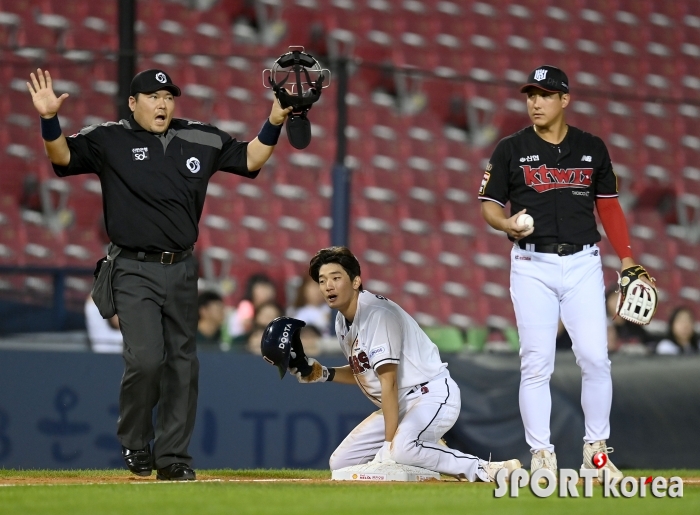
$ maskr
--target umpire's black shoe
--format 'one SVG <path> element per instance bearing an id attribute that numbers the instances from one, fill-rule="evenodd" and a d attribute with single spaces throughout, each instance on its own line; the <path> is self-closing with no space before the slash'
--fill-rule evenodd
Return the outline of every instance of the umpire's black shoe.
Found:
<path id="1" fill-rule="evenodd" d="M 196 475 L 194 469 L 183 463 L 175 463 L 157 470 L 157 480 L 178 481 L 185 481 L 196 480 Z"/>
<path id="2" fill-rule="evenodd" d="M 150 448 L 148 444 L 143 449 L 137 450 L 132 450 L 122 446 L 122 455 L 128 469 L 133 473 L 139 476 L 150 476 L 153 469 L 153 461 Z"/>

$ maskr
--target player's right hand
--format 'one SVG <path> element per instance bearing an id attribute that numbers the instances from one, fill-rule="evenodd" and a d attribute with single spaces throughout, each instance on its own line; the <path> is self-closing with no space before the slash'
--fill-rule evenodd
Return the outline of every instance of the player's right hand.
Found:
<path id="1" fill-rule="evenodd" d="M 47 119 L 55 116 L 59 110 L 63 102 L 69 95 L 66 92 L 57 98 L 53 90 L 51 77 L 48 71 L 43 72 L 39 67 L 36 74 L 30 73 L 31 81 L 26 83 L 31 94 L 34 105 L 40 116 Z"/>
<path id="2" fill-rule="evenodd" d="M 307 375 L 302 375 L 302 372 L 297 368 L 292 367 L 288 369 L 291 373 L 297 377 L 298 382 L 303 383 L 325 382 L 328 378 L 328 369 L 313 358 L 305 358 L 311 370 Z"/>
<path id="3" fill-rule="evenodd" d="M 396 463 L 391 457 L 391 442 L 385 440 L 382 446 L 377 453 L 371 463 Z"/>
<path id="4" fill-rule="evenodd" d="M 518 225 L 516 221 L 519 216 L 526 213 L 526 209 L 523 209 L 512 216 L 506 219 L 504 225 L 503 230 L 510 236 L 516 240 L 518 240 L 528 236 L 534 232 L 534 226 L 529 228 L 524 228 Z"/>

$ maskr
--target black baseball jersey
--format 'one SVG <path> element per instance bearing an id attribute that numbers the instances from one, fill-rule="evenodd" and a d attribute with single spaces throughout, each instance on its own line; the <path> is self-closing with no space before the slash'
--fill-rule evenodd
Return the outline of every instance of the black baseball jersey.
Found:
<path id="1" fill-rule="evenodd" d="M 70 154 L 70 163 L 66 167 L 54 165 L 54 171 L 60 177 L 94 172 L 99 176 L 102 188 L 106 230 L 112 242 L 121 247 L 147 252 L 158 251 L 180 252 L 192 246 L 198 238 L 198 224 L 203 208 L 208 182 L 215 171 L 220 170 L 252 178 L 257 177 L 258 171 L 249 172 L 247 168 L 247 142 L 238 142 L 226 133 L 213 126 L 182 119 L 173 119 L 166 133 L 161 135 L 150 132 L 141 127 L 132 116 L 130 119 L 90 126 L 67 138 Z"/>
<path id="2" fill-rule="evenodd" d="M 601 237 L 597 229 L 594 208 L 596 198 L 617 198 L 617 181 L 606 146 L 600 138 L 570 126 L 564 140 L 558 145 L 551 144 L 538 136 L 531 126 L 503 139 L 499 142 L 486 169 L 478 197 L 483 201 L 493 201 L 504 207 L 507 202 L 511 202 L 511 216 L 524 208 L 534 218 L 534 233 L 520 241 L 526 243 L 555 243 L 588 244 L 600 241 Z"/>

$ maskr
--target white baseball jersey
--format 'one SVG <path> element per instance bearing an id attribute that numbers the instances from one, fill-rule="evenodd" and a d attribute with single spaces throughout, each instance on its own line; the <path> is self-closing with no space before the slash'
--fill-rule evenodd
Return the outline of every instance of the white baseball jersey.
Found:
<path id="1" fill-rule="evenodd" d="M 336 333 L 339 339 L 341 348 L 348 361 L 357 382 L 367 397 L 377 406 L 381 408 L 381 385 L 376 370 L 383 364 L 392 363 L 398 365 L 397 376 L 399 401 L 400 405 L 410 390 L 419 385 L 432 380 L 446 372 L 447 364 L 442 362 L 437 348 L 413 318 L 394 302 L 365 290 L 359 293 L 357 310 L 353 322 L 349 326 L 341 313 L 336 314 Z"/>

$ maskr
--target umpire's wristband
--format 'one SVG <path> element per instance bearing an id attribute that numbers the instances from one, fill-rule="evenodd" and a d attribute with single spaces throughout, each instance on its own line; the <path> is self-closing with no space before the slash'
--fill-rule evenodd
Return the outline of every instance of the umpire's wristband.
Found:
<path id="1" fill-rule="evenodd" d="M 57 139 L 61 136 L 62 132 L 58 118 L 57 114 L 51 118 L 45 119 L 47 118 L 40 117 L 41 134 L 43 139 L 49 142 L 53 141 Z"/>
<path id="2" fill-rule="evenodd" d="M 327 368 L 328 372 L 328 375 L 326 381 L 327 382 L 333 381 L 335 374 L 335 368 Z"/>
<path id="3" fill-rule="evenodd" d="M 278 125 L 274 125 L 267 119 L 261 129 L 257 137 L 260 142 L 261 143 L 267 146 L 273 146 L 277 144 L 282 128 L 282 124 Z"/>

